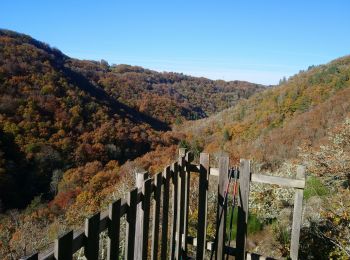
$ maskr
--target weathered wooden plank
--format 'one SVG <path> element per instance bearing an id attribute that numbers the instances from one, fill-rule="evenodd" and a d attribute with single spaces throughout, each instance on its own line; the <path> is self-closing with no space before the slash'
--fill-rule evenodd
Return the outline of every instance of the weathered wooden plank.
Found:
<path id="1" fill-rule="evenodd" d="M 84 251 L 85 257 L 89 260 L 96 260 L 98 259 L 99 249 L 99 228 L 100 214 L 99 212 L 94 215 L 90 217 L 85 220 L 85 236 Z"/>
<path id="2" fill-rule="evenodd" d="M 72 251 L 73 235 L 73 231 L 70 231 L 65 234 L 61 236 L 57 239 L 55 240 L 54 249 L 54 255 L 57 260 L 68 260 L 72 259 Z"/>
<path id="3" fill-rule="evenodd" d="M 148 251 L 148 243 L 149 239 L 148 237 L 149 233 L 149 229 L 150 209 L 150 202 L 152 190 L 152 181 L 151 179 L 147 179 L 144 183 L 143 188 L 143 199 L 142 204 L 143 218 L 142 247 L 142 259 L 147 259 Z"/>
<path id="4" fill-rule="evenodd" d="M 227 210 L 227 203 L 225 203 L 225 199 L 227 191 L 229 179 L 228 173 L 229 169 L 229 159 L 226 155 L 219 158 L 219 173 L 218 192 L 218 196 L 217 219 L 217 229 L 215 245 L 216 247 L 215 254 L 216 254 L 215 258 L 219 260 L 224 259 L 225 250 L 224 245 L 225 247 L 226 226 Z"/>
<path id="5" fill-rule="evenodd" d="M 303 193 L 303 189 L 296 189 L 295 195 L 294 206 L 293 219 L 292 228 L 291 241 L 290 252 L 290 256 L 292 260 L 297 260 L 298 258 L 299 242 L 300 232 L 302 217 L 302 213 Z M 303 166 L 299 166 L 298 165 L 296 178 L 301 180 L 305 182 L 305 167 Z"/>
<path id="6" fill-rule="evenodd" d="M 108 230 L 107 251 L 107 256 L 108 260 L 114 260 L 119 258 L 119 243 L 120 229 L 120 225 L 121 199 L 119 199 L 109 205 L 109 221 Z"/>
<path id="7" fill-rule="evenodd" d="M 237 227 L 236 244 L 237 252 L 236 259 L 241 260 L 246 260 L 246 239 L 247 235 L 248 213 L 248 202 L 249 198 L 250 178 L 251 171 L 250 168 L 250 161 L 248 160 L 240 159 L 239 178 L 239 191 L 238 210 Z"/>
<path id="8" fill-rule="evenodd" d="M 189 208 L 189 204 L 190 184 L 190 173 L 187 167 L 187 166 L 192 158 L 190 158 L 191 154 L 192 153 L 188 152 L 187 151 L 185 159 L 184 172 L 185 189 L 184 192 L 184 221 L 183 234 L 182 249 L 184 253 L 185 257 L 187 254 L 187 245 L 188 227 L 188 222 Z"/>
<path id="9" fill-rule="evenodd" d="M 265 175 L 261 174 L 252 174 L 251 179 L 252 182 L 264 183 L 268 184 L 272 184 L 286 187 L 290 187 L 295 188 L 304 189 L 305 185 L 305 180 L 286 178 L 282 177 Z"/>
<path id="10" fill-rule="evenodd" d="M 178 190 L 178 168 L 177 163 L 172 163 L 170 169 L 171 174 L 172 178 L 172 199 L 171 197 L 172 205 L 172 212 L 171 227 L 170 248 L 170 253 L 169 255 L 171 260 L 175 259 L 176 240 L 177 220 L 177 216 Z"/>
<path id="11" fill-rule="evenodd" d="M 143 220 L 144 216 L 143 211 L 143 203 L 138 203 L 137 208 L 136 218 L 135 237 L 135 256 L 134 256 L 136 260 L 141 260 L 142 258 L 142 253 L 143 233 L 143 224 L 144 226 Z M 139 190 L 142 189 L 144 182 L 148 177 L 148 173 L 146 172 L 139 172 L 141 173 L 136 173 L 136 186 Z"/>
<path id="12" fill-rule="evenodd" d="M 169 166 L 164 169 L 163 176 L 163 197 L 162 201 L 163 209 L 162 220 L 162 224 L 161 253 L 161 259 L 165 259 L 167 258 L 168 238 L 168 226 L 169 206 L 169 194 L 170 170 L 170 166 Z"/>
<path id="13" fill-rule="evenodd" d="M 177 217 L 176 242 L 176 246 L 175 259 L 181 259 L 185 258 L 183 248 L 184 250 L 184 245 L 183 243 L 185 239 L 183 239 L 184 223 L 184 218 L 185 208 L 184 210 L 185 202 L 185 182 L 186 184 L 185 175 L 185 170 L 184 172 L 185 162 L 184 158 L 185 150 L 180 149 L 179 152 L 179 158 L 178 163 L 179 167 L 178 190 L 178 202 L 177 200 L 178 206 L 177 205 L 178 212 Z"/>
<path id="14" fill-rule="evenodd" d="M 197 242 L 198 244 L 196 250 L 196 259 L 205 259 L 206 234 L 207 226 L 207 204 L 208 188 L 209 162 L 209 154 L 201 153 L 200 156 L 200 162 L 199 185 L 199 191 L 198 214 L 197 237 Z"/>
<path id="15" fill-rule="evenodd" d="M 130 192 L 128 193 L 127 200 L 127 206 L 128 204 L 126 219 L 126 237 L 125 254 L 125 258 L 128 260 L 133 260 L 134 258 L 135 235 L 136 214 L 137 200 L 138 189 L 136 188 Z"/>
<path id="16" fill-rule="evenodd" d="M 161 197 L 162 177 L 162 173 L 158 173 L 155 177 L 154 201 L 153 214 L 152 213 L 153 218 L 152 231 L 152 244 L 151 259 L 158 259 L 158 255 L 159 237 L 159 230 L 160 210 Z"/>

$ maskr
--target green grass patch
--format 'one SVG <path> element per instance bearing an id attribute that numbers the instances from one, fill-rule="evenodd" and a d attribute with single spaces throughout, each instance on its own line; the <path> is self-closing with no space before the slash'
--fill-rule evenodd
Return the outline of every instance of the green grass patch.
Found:
<path id="1" fill-rule="evenodd" d="M 319 178 L 311 176 L 306 181 L 306 186 L 304 192 L 304 197 L 306 200 L 312 197 L 316 196 L 323 197 L 321 196 L 326 196 L 330 194 L 330 190 L 323 184 Z"/>
<path id="2" fill-rule="evenodd" d="M 264 223 L 260 222 L 256 215 L 249 213 L 248 220 L 248 225 L 247 230 L 248 228 L 248 234 L 253 234 L 258 232 L 262 230 L 264 225 L 262 224 Z M 235 240 L 237 232 L 237 220 L 238 214 L 237 207 L 235 207 L 235 209 L 233 213 L 233 225 L 231 235 L 231 240 Z M 226 226 L 227 232 L 227 236 L 229 236 L 230 223 L 231 219 L 231 209 L 228 209 L 227 214 Z"/>

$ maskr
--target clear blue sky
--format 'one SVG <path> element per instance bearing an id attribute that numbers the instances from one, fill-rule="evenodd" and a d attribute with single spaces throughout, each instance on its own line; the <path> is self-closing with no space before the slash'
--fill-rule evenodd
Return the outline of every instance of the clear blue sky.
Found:
<path id="1" fill-rule="evenodd" d="M 216 79 L 232 80 L 237 79 L 267 84 L 276 84 L 280 78 L 294 74 L 310 65 L 325 63 L 335 58 L 350 54 L 350 0 L 294 0 L 286 1 L 278 0 L 240 1 L 236 0 L 224 1 L 217 0 L 185 1 L 138 1 L 116 0 L 112 1 L 66 0 L 36 0 L 30 1 L 0 0 L 0 27 L 28 34 L 35 38 L 58 48 L 71 57 L 96 60 L 105 59 L 110 63 L 139 65 L 160 71 L 173 71 Z"/>

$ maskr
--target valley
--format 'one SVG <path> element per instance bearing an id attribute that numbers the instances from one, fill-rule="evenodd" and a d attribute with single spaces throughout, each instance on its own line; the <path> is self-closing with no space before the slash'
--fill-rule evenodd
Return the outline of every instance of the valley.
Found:
<path id="1" fill-rule="evenodd" d="M 348 254 L 349 216 L 348 198 L 350 175 L 350 130 L 349 126 L 350 110 L 350 56 L 341 57 L 323 65 L 313 66 L 291 77 L 277 86 L 267 86 L 241 81 L 210 80 L 171 72 L 157 72 L 136 66 L 124 65 L 110 65 L 105 61 L 78 60 L 67 56 L 58 50 L 28 36 L 11 31 L 0 29 L 0 259 L 12 259 L 20 257 L 24 252 L 40 250 L 50 244 L 57 235 L 70 228 L 80 227 L 86 217 L 100 210 L 134 186 L 134 173 L 145 170 L 155 174 L 176 157 L 178 148 L 186 148 L 194 154 L 197 160 L 201 152 L 211 153 L 213 160 L 224 153 L 229 155 L 230 161 L 238 163 L 239 158 L 248 158 L 253 161 L 255 170 L 283 176 L 293 172 L 297 164 L 306 165 L 308 174 L 308 196 L 305 200 L 308 215 L 303 226 L 301 255 L 307 259 L 307 252 L 320 257 L 326 256 L 344 257 Z M 290 196 L 263 188 L 253 190 L 251 209 L 268 228 L 267 233 L 272 233 L 278 238 L 277 227 L 281 230 L 288 228 L 275 221 L 283 209 L 290 208 L 293 202 Z M 276 257 L 282 257 L 286 245 L 276 239 L 278 243 Z M 311 240 L 321 243 L 326 253 L 322 256 L 317 255 L 317 249 Z M 264 197 L 275 199 L 277 209 L 273 211 Z M 320 230 L 330 237 L 316 237 Z M 318 208 L 321 213 L 316 217 L 312 214 Z M 26 241 L 25 237 L 31 237 L 32 241 Z M 342 200 L 341 207 L 335 204 Z"/>

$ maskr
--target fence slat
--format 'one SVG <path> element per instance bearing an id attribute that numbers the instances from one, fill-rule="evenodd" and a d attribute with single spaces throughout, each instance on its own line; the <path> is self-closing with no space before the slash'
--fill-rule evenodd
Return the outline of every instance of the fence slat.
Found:
<path id="1" fill-rule="evenodd" d="M 302 190 L 305 186 L 305 182 L 303 180 L 286 178 L 282 177 L 265 175 L 261 174 L 252 174 L 251 177 L 251 181 L 254 182 L 270 184 L 273 184 L 286 187 L 298 188 L 302 188 Z"/>
<path id="2" fill-rule="evenodd" d="M 90 260 L 96 260 L 98 259 L 99 249 L 99 228 L 100 214 L 99 212 L 97 213 L 91 217 L 86 219 L 85 222 L 85 237 L 86 237 L 84 245 L 84 253 L 87 259 Z"/>
<path id="3" fill-rule="evenodd" d="M 134 258 L 135 235 L 136 214 L 137 201 L 137 197 L 138 189 L 136 188 L 132 190 L 132 191 L 128 193 L 127 200 L 128 210 L 127 208 L 126 223 L 127 221 L 126 228 L 126 237 L 125 254 L 125 258 L 128 260 L 133 260 Z"/>
<path id="4" fill-rule="evenodd" d="M 153 215 L 152 236 L 152 244 L 151 259 L 158 259 L 158 255 L 159 235 L 159 229 L 160 209 L 161 197 L 162 177 L 162 173 L 158 173 L 155 177 L 155 181 L 154 200 Z"/>
<path id="5" fill-rule="evenodd" d="M 200 162 L 199 185 L 199 193 L 198 214 L 197 237 L 197 246 L 196 259 L 205 259 L 206 238 L 207 222 L 207 207 L 208 185 L 209 163 L 209 154 L 201 153 L 200 156 Z"/>
<path id="6" fill-rule="evenodd" d="M 143 230 L 144 220 L 143 222 L 144 214 L 143 210 L 144 206 L 144 193 L 143 196 L 142 202 L 137 205 L 136 221 L 135 234 L 135 260 L 142 260 L 142 254 L 143 234 Z M 139 172 L 141 173 L 136 173 L 136 186 L 138 189 L 142 189 L 144 185 L 144 181 L 148 178 L 148 173 L 146 172 Z M 148 223 L 146 223 L 147 225 L 148 227 Z"/>
<path id="7" fill-rule="evenodd" d="M 171 228 L 170 249 L 170 259 L 173 260 L 175 257 L 176 240 L 177 220 L 177 211 L 178 191 L 178 170 L 177 163 L 172 163 L 170 168 L 172 179 L 172 217 Z"/>
<path id="8" fill-rule="evenodd" d="M 240 159 L 239 178 L 239 191 L 238 208 L 237 229 L 236 240 L 236 244 L 237 252 L 236 259 L 241 260 L 246 260 L 246 239 L 247 235 L 248 213 L 248 202 L 249 198 L 250 178 L 250 160 Z"/>
<path id="9" fill-rule="evenodd" d="M 169 192 L 170 172 L 170 168 L 169 166 L 164 169 L 163 176 L 163 198 L 162 202 L 163 206 L 162 230 L 161 255 L 161 259 L 166 259 L 167 254 L 168 240 L 168 225 L 169 205 Z"/>
<path id="10" fill-rule="evenodd" d="M 292 228 L 291 241 L 290 252 L 290 256 L 292 260 L 297 260 L 298 258 L 299 242 L 300 231 L 302 218 L 302 213 L 303 193 L 303 189 L 296 189 L 295 194 L 294 206 L 293 219 Z M 304 181 L 305 183 L 305 167 L 303 166 L 298 166 L 297 170 L 297 174 L 296 178 Z"/>
<path id="11" fill-rule="evenodd" d="M 184 222 L 184 215 L 185 209 L 184 211 L 185 201 L 185 181 L 186 183 L 185 176 L 184 168 L 185 160 L 184 161 L 185 150 L 180 148 L 179 153 L 179 159 L 178 163 L 179 165 L 178 172 L 179 170 L 178 187 L 178 202 L 177 200 L 178 206 L 177 205 L 178 212 L 177 217 L 176 242 L 175 259 L 179 260 L 185 258 L 183 248 L 184 250 L 184 244 L 183 246 L 184 238 L 183 240 Z"/>
<path id="12" fill-rule="evenodd" d="M 107 250 L 107 254 L 108 260 L 113 260 L 118 259 L 119 255 L 119 243 L 120 227 L 120 223 L 121 199 L 118 200 L 110 204 L 109 209 L 109 220 L 108 233 Z"/>
<path id="13" fill-rule="evenodd" d="M 187 152 L 186 154 L 185 161 L 185 166 L 184 171 L 185 169 L 184 175 L 185 183 L 184 206 L 184 218 L 183 237 L 183 247 L 184 255 L 187 255 L 187 248 L 188 240 L 187 242 L 188 232 L 188 224 L 189 206 L 189 202 L 190 182 L 190 172 L 188 168 L 187 169 L 187 165 L 189 165 L 192 158 L 191 153 Z"/>
<path id="14" fill-rule="evenodd" d="M 217 224 L 216 251 L 215 249 L 216 255 L 215 259 L 219 260 L 224 259 L 225 249 L 224 247 L 225 243 L 226 227 L 227 209 L 227 205 L 225 205 L 225 199 L 229 177 L 228 175 L 229 165 L 229 159 L 226 155 L 219 158 L 219 172 L 218 195 L 217 220 Z"/>
<path id="15" fill-rule="evenodd" d="M 143 218 L 143 222 L 142 243 L 142 259 L 147 259 L 148 251 L 148 243 L 149 239 L 148 237 L 149 233 L 149 229 L 150 209 L 150 202 L 152 190 L 152 179 L 149 179 L 144 182 L 143 189 L 143 199 L 142 204 Z"/>
<path id="16" fill-rule="evenodd" d="M 70 231 L 67 233 L 55 240 L 54 251 L 54 255 L 55 259 L 60 260 L 68 260 L 72 259 L 72 249 L 73 235 L 73 231 Z"/>

